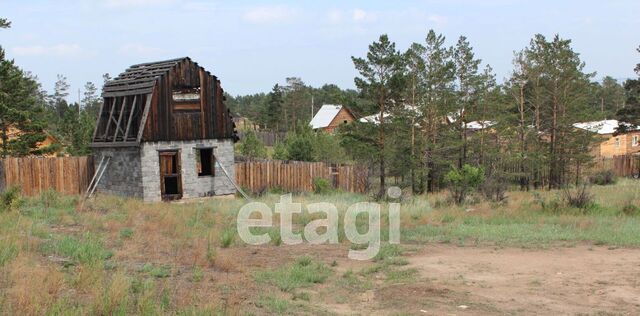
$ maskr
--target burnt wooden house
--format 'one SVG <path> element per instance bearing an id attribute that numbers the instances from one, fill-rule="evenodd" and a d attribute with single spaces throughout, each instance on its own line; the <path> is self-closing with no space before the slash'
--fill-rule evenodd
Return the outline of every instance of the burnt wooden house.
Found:
<path id="1" fill-rule="evenodd" d="M 230 112 L 224 104 L 223 90 L 217 77 L 211 74 L 188 57 L 134 65 L 103 86 L 103 101 L 91 145 L 94 153 L 97 173 L 97 192 L 142 198 L 146 201 L 151 201 L 231 194 L 236 192 L 230 179 L 234 179 L 234 143 L 237 139 L 235 128 Z M 104 170 L 100 175 L 101 164 Z"/>

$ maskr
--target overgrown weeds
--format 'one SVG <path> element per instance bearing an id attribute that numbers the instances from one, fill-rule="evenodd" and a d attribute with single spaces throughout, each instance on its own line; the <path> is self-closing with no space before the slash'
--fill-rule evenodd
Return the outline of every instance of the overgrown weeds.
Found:
<path id="1" fill-rule="evenodd" d="M 310 286 L 314 284 L 323 283 L 332 273 L 331 269 L 323 263 L 314 261 L 311 257 L 305 256 L 299 258 L 291 265 L 275 269 L 258 272 L 255 276 L 256 281 L 260 283 L 265 283 L 274 285 L 284 292 L 290 292 L 298 288 Z"/>
<path id="2" fill-rule="evenodd" d="M 599 171 L 589 177 L 589 181 L 591 184 L 600 185 L 611 185 L 616 183 L 617 179 L 615 174 L 613 170 L 605 170 L 603 171 Z"/>
<path id="3" fill-rule="evenodd" d="M 594 195 L 591 193 L 589 185 L 586 183 L 572 190 L 568 188 L 563 189 L 563 197 L 565 201 L 569 206 L 579 208 L 577 209 L 585 210 L 593 206 L 594 206 Z"/>
<path id="4" fill-rule="evenodd" d="M 104 246 L 102 241 L 96 236 L 87 232 L 81 239 L 75 237 L 70 235 L 60 236 L 55 236 L 54 239 L 42 245 L 42 251 L 46 254 L 51 254 L 68 258 L 72 260 L 76 263 L 86 264 L 91 265 L 101 263 L 112 256 L 112 252 L 107 250 Z"/>

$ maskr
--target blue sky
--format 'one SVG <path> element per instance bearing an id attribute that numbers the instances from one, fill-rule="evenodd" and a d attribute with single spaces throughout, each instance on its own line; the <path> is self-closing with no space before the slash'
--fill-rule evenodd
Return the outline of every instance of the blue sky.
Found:
<path id="1" fill-rule="evenodd" d="M 77 92 L 87 80 L 102 84 L 102 73 L 116 75 L 132 64 L 184 56 L 189 56 L 220 78 L 226 91 L 234 95 L 268 91 L 277 82 L 283 83 L 286 76 L 297 76 L 313 86 L 334 83 L 345 88 L 353 87 L 354 69 L 349 57 L 366 55 L 367 45 L 384 32 L 404 51 L 412 42 L 421 42 L 430 28 L 445 35 L 450 45 L 461 35 L 467 36 L 479 58 L 493 67 L 500 81 L 511 72 L 513 52 L 524 48 L 535 33 L 551 37 L 556 33 L 573 40 L 573 48 L 580 53 L 588 71 L 620 78 L 635 77 L 633 66 L 640 61 L 640 55 L 634 49 L 640 45 L 640 0 L 583 1 L 455 0 L 361 1 L 232 1 L 184 0 L 105 0 L 83 1 L 0 0 L 0 15 L 13 21 L 12 29 L 0 31 L 0 44 L 19 65 L 37 75 L 46 90 L 51 91 L 57 74 L 65 74 L 72 86 L 71 101 L 77 101 Z"/>

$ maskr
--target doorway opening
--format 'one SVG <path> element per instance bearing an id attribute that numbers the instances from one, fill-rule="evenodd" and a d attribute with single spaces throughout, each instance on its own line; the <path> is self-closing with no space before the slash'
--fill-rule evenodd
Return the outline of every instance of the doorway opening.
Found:
<path id="1" fill-rule="evenodd" d="M 162 200 L 176 200 L 182 198 L 182 188 L 180 160 L 180 152 L 176 150 L 174 151 L 163 151 L 159 152 L 160 170 L 160 183 Z"/>

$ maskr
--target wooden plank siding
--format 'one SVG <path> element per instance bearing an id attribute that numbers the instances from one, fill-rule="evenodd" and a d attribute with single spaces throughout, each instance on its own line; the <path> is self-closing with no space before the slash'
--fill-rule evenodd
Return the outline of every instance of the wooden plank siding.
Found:
<path id="1" fill-rule="evenodd" d="M 72 195 L 84 193 L 94 173 L 93 157 L 89 156 L 83 157 L 64 157 L 42 158 L 29 157 L 15 158 L 5 158 L 0 160 L 0 182 L 2 182 L 0 188 L 7 188 L 13 186 L 19 186 L 25 196 L 34 196 L 51 189 L 64 194 L 68 194 Z"/>
<path id="2" fill-rule="evenodd" d="M 331 164 L 320 162 L 295 162 L 273 161 L 249 161 L 235 163 L 235 171 L 236 183 L 241 187 L 255 193 L 259 193 L 271 188 L 278 188 L 288 192 L 312 192 L 314 189 L 313 181 L 317 178 L 322 178 L 327 180 L 333 187 L 344 191 L 362 193 L 366 193 L 368 173 L 367 169 L 362 167 L 349 165 L 336 166 Z"/>
<path id="3" fill-rule="evenodd" d="M 217 78 L 190 60 L 186 60 L 177 64 L 168 74 L 164 75 L 158 80 L 154 89 L 154 97 L 151 103 L 151 111 L 146 123 L 142 141 L 162 141 L 225 138 L 232 138 L 234 134 L 231 116 L 223 101 L 223 91 Z M 201 108 L 196 110 L 184 110 L 176 109 L 176 104 L 173 98 L 173 88 L 196 88 L 200 86 L 200 96 Z"/>
<path id="4" fill-rule="evenodd" d="M 135 136 L 141 127 L 144 130 L 138 142 L 210 139 L 236 139 L 235 130 L 230 112 L 225 106 L 223 90 L 217 77 L 211 74 L 189 58 L 178 59 L 162 62 L 134 65 L 104 86 L 103 93 L 104 102 L 98 119 L 94 143 L 116 141 L 113 137 L 115 126 L 120 124 L 123 130 L 129 123 L 129 113 L 134 109 L 132 129 Z M 197 90 L 199 87 L 200 101 L 185 100 L 175 102 L 173 94 L 175 90 Z M 148 112 L 145 120 L 143 113 L 145 109 L 147 94 L 151 94 Z M 141 84 L 150 85 L 148 89 L 142 89 L 137 86 Z"/>

